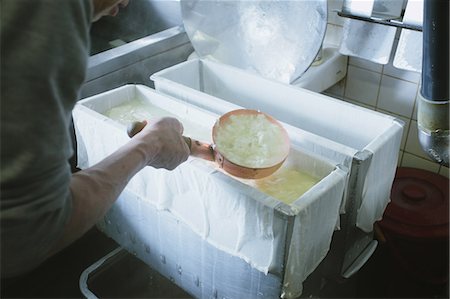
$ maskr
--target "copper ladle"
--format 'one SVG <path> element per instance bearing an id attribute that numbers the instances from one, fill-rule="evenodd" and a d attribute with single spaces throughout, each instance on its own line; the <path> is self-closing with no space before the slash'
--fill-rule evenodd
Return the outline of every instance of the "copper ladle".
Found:
<path id="1" fill-rule="evenodd" d="M 288 135 L 283 126 L 275 119 L 269 115 L 256 110 L 246 109 L 237 109 L 229 112 L 221 116 L 214 125 L 212 132 L 213 142 L 217 139 L 219 128 L 226 125 L 230 121 L 230 117 L 234 115 L 245 115 L 249 116 L 254 115 L 263 115 L 272 123 L 279 127 L 283 135 L 283 144 L 278 145 L 283 147 L 281 153 L 274 164 L 270 166 L 261 168 L 253 168 L 239 165 L 227 159 L 216 145 L 206 143 L 184 136 L 183 137 L 190 149 L 190 155 L 196 157 L 210 161 L 216 162 L 218 166 L 231 175 L 246 179 L 258 179 L 266 177 L 272 174 L 279 169 L 287 157 L 289 152 L 290 144 Z M 128 129 L 128 135 L 132 137 L 141 131 L 145 126 L 147 122 L 133 122 Z"/>

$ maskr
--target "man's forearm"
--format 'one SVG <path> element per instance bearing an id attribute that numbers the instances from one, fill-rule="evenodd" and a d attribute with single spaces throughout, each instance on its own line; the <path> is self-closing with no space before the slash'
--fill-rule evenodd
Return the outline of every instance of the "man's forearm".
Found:
<path id="1" fill-rule="evenodd" d="M 72 210 L 70 218 L 65 228 L 64 234 L 61 239 L 57 242 L 51 253 L 52 254 L 65 247 L 81 236 L 97 223 L 105 214 L 123 190 L 131 178 L 148 163 L 148 153 L 146 152 L 144 144 L 140 144 L 138 140 L 134 140 L 124 146 L 97 164 L 87 169 L 78 172 L 72 175 L 71 183 L 70 187 L 72 196 Z"/>
<path id="2" fill-rule="evenodd" d="M 182 136 L 183 127 L 179 121 L 173 118 L 162 118 L 145 127 L 126 144 L 109 156 L 97 164 L 87 169 L 78 172 L 72 175 L 70 186 L 72 197 L 72 208 L 71 215 L 65 227 L 64 233 L 61 239 L 55 242 L 55 245 L 49 256 L 58 251 L 80 237 L 100 220 L 115 201 L 133 176 L 147 165 L 157 168 L 173 169 L 188 159 L 190 150 Z"/>

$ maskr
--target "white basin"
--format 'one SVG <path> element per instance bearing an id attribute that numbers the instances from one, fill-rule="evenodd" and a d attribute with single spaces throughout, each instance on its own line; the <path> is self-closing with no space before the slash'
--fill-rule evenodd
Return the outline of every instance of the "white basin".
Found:
<path id="1" fill-rule="evenodd" d="M 313 63 L 303 75 L 292 83 L 291 85 L 307 89 L 316 92 L 322 92 L 329 88 L 344 78 L 346 74 L 348 57 L 340 54 L 337 48 L 325 45 L 322 51 L 320 60 Z M 190 60 L 199 58 L 198 53 L 194 52 L 187 58 Z"/>
<path id="2" fill-rule="evenodd" d="M 322 50 L 322 59 L 316 63 L 313 63 L 305 73 L 301 77 L 294 81 L 291 85 L 307 89 L 316 92 L 321 92 L 326 90 L 344 78 L 346 74 L 348 57 L 340 54 L 337 48 L 327 47 Z"/>

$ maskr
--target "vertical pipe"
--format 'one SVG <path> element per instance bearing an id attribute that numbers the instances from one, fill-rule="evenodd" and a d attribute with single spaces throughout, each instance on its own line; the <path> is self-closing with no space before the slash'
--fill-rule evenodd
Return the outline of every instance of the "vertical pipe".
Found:
<path id="1" fill-rule="evenodd" d="M 449 99 L 449 0 L 424 0 L 423 29 L 423 51 L 422 74 L 422 81 L 421 92 L 422 96 L 428 100 L 437 101 L 444 101 Z"/>
<path id="2" fill-rule="evenodd" d="M 418 133 L 419 141 L 424 151 L 435 161 L 448 167 L 449 163 L 449 51 L 449 0 L 424 0 L 423 28 L 422 81 L 418 106 Z"/>

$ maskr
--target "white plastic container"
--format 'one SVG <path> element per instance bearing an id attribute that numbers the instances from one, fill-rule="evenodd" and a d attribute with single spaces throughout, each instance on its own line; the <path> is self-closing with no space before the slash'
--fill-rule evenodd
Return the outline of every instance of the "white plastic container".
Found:
<path id="1" fill-rule="evenodd" d="M 294 144 L 292 151 L 280 170 L 288 167 L 306 172 L 318 178 L 318 182 L 290 205 L 284 203 L 254 188 L 247 182 L 229 176 L 211 162 L 192 158 L 172 171 L 147 167 L 137 174 L 128 184 L 125 193 L 131 195 L 118 201 L 99 226 L 120 244 L 166 276 L 170 276 L 182 287 L 197 297 L 252 298 L 271 298 L 275 295 L 290 298 L 300 296 L 302 289 L 302 283 L 327 254 L 338 217 L 347 177 L 347 169 L 318 156 Z M 180 119 L 192 122 L 184 127 L 198 126 L 202 129 L 191 130 L 193 138 L 204 139 L 203 130 L 210 130 L 218 115 L 158 93 L 145 86 L 128 85 L 78 102 L 73 112 L 78 144 L 78 157 L 79 167 L 86 168 L 96 163 L 127 142 L 126 127 L 102 114 L 110 108 L 137 98 L 168 111 Z M 304 132 L 312 145 L 316 139 L 318 148 L 326 148 L 324 138 Z M 303 136 L 301 130 L 285 125 L 290 136 Z"/>
<path id="2" fill-rule="evenodd" d="M 207 60 L 193 60 L 179 64 L 156 73 L 151 76 L 158 91 L 193 104 L 218 114 L 226 113 L 230 110 L 242 107 L 261 110 L 288 124 L 329 140 L 344 147 L 350 158 L 330 152 L 320 152 L 320 155 L 352 168 L 352 156 L 365 152 L 372 158 L 363 182 L 363 193 L 357 221 L 358 227 L 367 232 L 372 231 L 372 224 L 381 218 L 389 199 L 391 186 L 394 179 L 403 128 L 402 122 L 395 118 L 304 89 L 266 79 L 234 67 Z M 313 144 L 309 149 L 316 152 Z M 340 148 L 335 152 L 341 152 Z"/>

